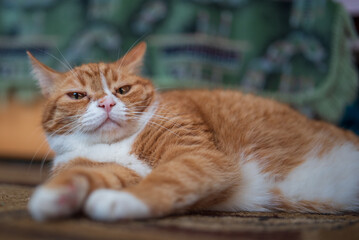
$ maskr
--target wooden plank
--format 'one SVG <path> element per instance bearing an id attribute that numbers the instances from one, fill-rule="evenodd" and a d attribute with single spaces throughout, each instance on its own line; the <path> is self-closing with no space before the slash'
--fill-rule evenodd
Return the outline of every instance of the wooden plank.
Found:
<path id="1" fill-rule="evenodd" d="M 24 103 L 14 100 L 5 103 L 1 103 L 0 108 L 0 157 L 6 157 L 31 160 L 33 157 L 35 161 L 41 160 L 44 158 L 52 158 L 53 154 L 50 150 L 46 142 L 41 125 L 41 120 L 43 104 L 43 101 L 39 100 L 31 103 Z"/>
<path id="2" fill-rule="evenodd" d="M 34 186 L 39 184 L 46 180 L 49 174 L 50 169 L 50 165 L 47 161 L 47 163 L 31 162 L 27 161 L 23 162 L 18 162 L 14 163 L 10 161 L 0 161 L 0 183 L 14 184 L 27 185 Z"/>

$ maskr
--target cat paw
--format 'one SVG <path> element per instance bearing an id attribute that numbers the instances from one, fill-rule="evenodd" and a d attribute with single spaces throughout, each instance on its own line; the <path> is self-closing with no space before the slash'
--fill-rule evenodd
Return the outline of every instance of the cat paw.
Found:
<path id="1" fill-rule="evenodd" d="M 89 197 L 85 205 L 85 211 L 88 216 L 95 220 L 104 221 L 114 221 L 124 219 L 132 219 L 145 218 L 150 216 L 150 211 L 146 204 L 133 195 L 124 191 L 119 191 L 107 189 L 100 189 L 93 192 Z"/>
<path id="2" fill-rule="evenodd" d="M 37 188 L 30 199 L 28 206 L 29 211 L 31 215 L 35 220 L 42 221 L 50 219 L 67 217 L 73 214 L 79 210 L 86 196 L 87 189 L 79 187 L 79 186 L 74 184 L 54 188 L 46 187 L 46 186 Z"/>

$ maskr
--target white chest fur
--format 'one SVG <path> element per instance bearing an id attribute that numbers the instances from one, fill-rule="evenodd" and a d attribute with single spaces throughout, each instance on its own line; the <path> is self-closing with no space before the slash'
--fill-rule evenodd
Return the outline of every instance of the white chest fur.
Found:
<path id="1" fill-rule="evenodd" d="M 88 137 L 81 135 L 60 135 L 48 137 L 48 141 L 52 149 L 56 152 L 56 156 L 54 160 L 54 166 L 67 162 L 79 157 L 88 159 L 89 160 L 97 162 L 112 162 L 117 163 L 134 171 L 141 176 L 145 176 L 151 172 L 151 168 L 144 162 L 138 159 L 135 155 L 130 153 L 133 144 L 137 135 L 137 134 L 113 144 L 92 144 L 87 141 Z"/>

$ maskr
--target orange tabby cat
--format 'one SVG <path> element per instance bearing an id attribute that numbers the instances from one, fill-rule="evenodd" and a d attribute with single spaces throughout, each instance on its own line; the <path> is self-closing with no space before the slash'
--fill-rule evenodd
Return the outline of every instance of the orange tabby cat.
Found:
<path id="1" fill-rule="evenodd" d="M 29 53 L 35 75 L 47 100 L 43 118 L 43 125 L 49 144 L 56 154 L 51 178 L 35 191 L 29 203 L 29 210 L 35 219 L 42 220 L 69 216 L 82 210 L 90 217 L 97 220 L 112 221 L 122 219 L 162 216 L 178 211 L 197 209 L 228 211 L 289 211 L 335 213 L 345 211 L 359 211 L 359 141 L 355 135 L 326 123 L 310 120 L 284 105 L 274 101 L 228 90 L 181 90 L 158 93 L 150 81 L 138 75 L 146 49 L 146 43 L 140 43 L 124 57 L 113 63 L 86 64 L 65 73 L 59 73 L 42 64 Z"/>

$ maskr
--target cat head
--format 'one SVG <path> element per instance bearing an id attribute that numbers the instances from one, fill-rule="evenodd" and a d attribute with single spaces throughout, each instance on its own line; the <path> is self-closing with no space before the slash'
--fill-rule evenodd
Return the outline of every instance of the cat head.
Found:
<path id="1" fill-rule="evenodd" d="M 150 108 L 154 103 L 155 91 L 152 83 L 148 80 L 138 75 L 140 71 L 143 60 L 146 50 L 146 44 L 141 42 L 124 56 L 115 62 L 111 63 L 91 63 L 76 67 L 66 72 L 58 72 L 40 62 L 28 52 L 27 53 L 31 61 L 33 72 L 39 83 L 42 93 L 46 100 L 46 105 L 43 116 L 42 124 L 47 135 L 58 135 L 81 134 L 91 137 L 94 141 L 105 142 L 110 142 L 119 140 L 134 133 L 140 128 L 143 121 Z"/>

